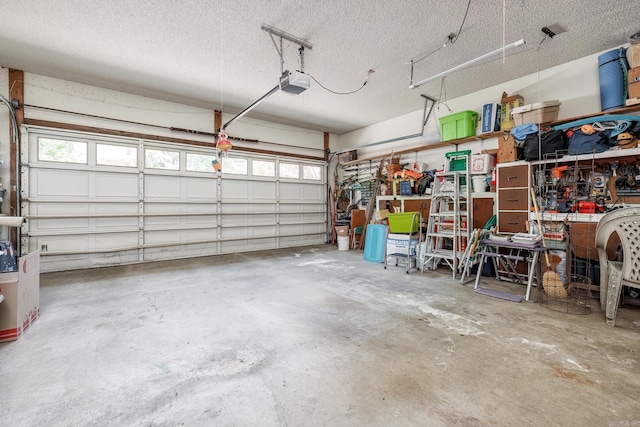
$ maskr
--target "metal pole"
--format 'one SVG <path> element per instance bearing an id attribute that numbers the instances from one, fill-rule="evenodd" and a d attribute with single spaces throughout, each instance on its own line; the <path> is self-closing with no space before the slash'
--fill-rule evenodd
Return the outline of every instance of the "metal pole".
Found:
<path id="1" fill-rule="evenodd" d="M 247 113 L 254 108 L 268 97 L 279 90 L 280 86 L 277 85 L 264 95 L 242 111 L 227 122 L 222 126 L 222 129 L 226 129 L 232 122 L 241 117 Z"/>

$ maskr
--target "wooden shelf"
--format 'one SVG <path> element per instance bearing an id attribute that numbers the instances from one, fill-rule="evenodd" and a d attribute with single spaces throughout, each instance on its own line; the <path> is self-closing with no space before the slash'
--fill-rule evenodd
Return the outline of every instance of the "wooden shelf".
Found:
<path id="1" fill-rule="evenodd" d="M 506 131 L 497 131 L 477 135 L 469 137 L 420 146 L 394 151 L 393 155 L 399 155 L 419 152 L 453 146 L 457 149 L 457 145 L 499 137 L 509 133 Z M 640 105 L 634 105 L 628 107 L 585 115 L 566 118 L 546 123 L 542 123 L 541 125 L 550 127 L 578 120 L 586 119 L 603 115 L 620 114 L 624 114 L 640 112 Z M 388 152 L 380 155 L 362 158 L 345 163 L 341 165 L 344 168 L 362 163 L 379 160 L 386 156 L 390 156 L 392 153 Z"/>
<path id="2" fill-rule="evenodd" d="M 538 165 L 562 163 L 573 163 L 583 161 L 589 161 L 593 160 L 595 161 L 609 159 L 615 159 L 621 157 L 640 157 L 640 148 L 630 148 L 628 149 L 610 149 L 606 151 L 598 153 L 594 153 L 575 155 L 565 155 L 556 159 L 556 158 L 527 162 L 533 165 Z"/>
<path id="3" fill-rule="evenodd" d="M 549 126 L 553 127 L 553 126 L 567 123 L 578 120 L 586 119 L 590 118 L 604 115 L 621 114 L 626 114 L 631 113 L 640 112 L 640 105 L 632 105 L 634 106 L 625 107 L 618 109 L 614 110 L 610 110 L 603 112 L 599 112 L 586 115 L 571 117 L 558 120 L 547 123 L 543 123 L 542 125 Z"/>
<path id="4" fill-rule="evenodd" d="M 453 146 L 457 149 L 457 145 L 477 141 L 500 137 L 506 133 L 502 131 L 479 134 L 474 136 L 458 139 L 440 142 L 405 149 L 381 154 L 375 156 L 367 157 L 347 162 L 341 165 L 344 168 L 371 161 L 379 160 L 386 156 L 390 156 L 392 154 L 395 156 L 405 154 L 414 153 Z"/>

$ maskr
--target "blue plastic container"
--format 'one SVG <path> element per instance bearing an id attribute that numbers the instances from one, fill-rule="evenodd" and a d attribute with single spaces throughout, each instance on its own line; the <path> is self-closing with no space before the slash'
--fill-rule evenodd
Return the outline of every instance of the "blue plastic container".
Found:
<path id="1" fill-rule="evenodd" d="M 627 76 L 628 64 L 626 58 L 626 48 L 619 48 L 600 55 L 598 58 L 599 68 L 600 100 L 601 98 L 601 111 L 606 111 L 621 108 L 626 105 L 627 91 Z"/>
<path id="2" fill-rule="evenodd" d="M 364 252 L 364 260 L 381 263 L 384 261 L 386 249 L 387 227 L 381 224 L 368 224 L 366 230 L 366 234 Z"/>

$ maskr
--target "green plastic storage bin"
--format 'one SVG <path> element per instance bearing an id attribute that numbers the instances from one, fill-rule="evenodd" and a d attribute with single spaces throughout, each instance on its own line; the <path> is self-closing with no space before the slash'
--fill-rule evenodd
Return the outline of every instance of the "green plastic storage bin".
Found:
<path id="1" fill-rule="evenodd" d="M 415 215 L 414 217 L 414 212 L 403 212 L 399 213 L 392 213 L 388 214 L 389 229 L 391 233 L 413 233 L 418 231 L 420 220 L 420 215 Z M 412 225 L 412 218 L 416 218 L 413 221 Z"/>
<path id="2" fill-rule="evenodd" d="M 475 135 L 478 118 L 478 112 L 468 110 L 446 116 L 439 119 L 442 141 L 446 141 L 474 136 Z"/>

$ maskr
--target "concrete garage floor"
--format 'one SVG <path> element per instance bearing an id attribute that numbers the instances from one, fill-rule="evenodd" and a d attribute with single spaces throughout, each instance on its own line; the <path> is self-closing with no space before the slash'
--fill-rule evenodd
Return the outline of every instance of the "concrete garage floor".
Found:
<path id="1" fill-rule="evenodd" d="M 451 278 L 450 270 L 405 274 L 402 268 L 383 269 L 382 265 L 364 261 L 360 251 L 338 251 L 331 245 L 42 275 L 41 317 L 19 341 L 0 344 L 0 425 L 5 426 L 555 426 L 640 426 L 640 310 L 623 308 L 619 313 L 619 323 L 614 329 L 606 325 L 596 300 L 590 315 L 562 314 L 533 303 L 516 303 L 480 295 Z M 510 284 L 517 293 L 524 292 L 523 286 Z"/>

